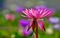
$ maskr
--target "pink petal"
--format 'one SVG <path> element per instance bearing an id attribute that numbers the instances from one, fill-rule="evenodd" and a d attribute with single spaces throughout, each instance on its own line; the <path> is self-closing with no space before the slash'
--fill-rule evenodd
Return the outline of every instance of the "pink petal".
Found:
<path id="1" fill-rule="evenodd" d="M 44 8 L 40 8 L 39 10 L 38 8 L 40 15 L 39 19 L 40 18 L 43 18 L 51 16 L 54 12 L 52 9 Z"/>
<path id="2" fill-rule="evenodd" d="M 40 13 L 39 11 L 40 15 L 43 13 L 43 9 L 40 9 Z"/>
<path id="3" fill-rule="evenodd" d="M 29 18 L 29 17 L 20 13 L 20 17 L 21 16 L 25 18 Z"/>
<path id="4" fill-rule="evenodd" d="M 54 10 L 50 9 L 48 11 L 44 16 L 44 17 L 48 17 L 52 16 L 52 15 L 54 12 Z"/>
<path id="5" fill-rule="evenodd" d="M 27 9 L 24 11 L 23 12 L 27 17 L 31 18 L 30 13 L 29 15 L 29 10 Z"/>
<path id="6" fill-rule="evenodd" d="M 34 19 L 29 19 L 30 21 L 30 25 L 29 23 L 28 30 L 27 30 L 28 32 L 31 27 L 33 20 Z"/>
<path id="7" fill-rule="evenodd" d="M 48 11 L 46 7 L 44 10 L 43 8 L 43 11 L 41 15 L 42 18 Z"/>
<path id="8" fill-rule="evenodd" d="M 31 9 L 30 12 L 35 18 L 36 14 L 36 13 L 34 9 Z"/>
<path id="9" fill-rule="evenodd" d="M 43 16 L 48 16 L 46 15 L 50 16 L 48 15 L 53 13 L 53 11 L 52 10 L 48 10 L 48 12 Z"/>
<path id="10" fill-rule="evenodd" d="M 41 15 L 38 13 L 38 10 L 32 9 L 31 8 L 30 12 L 33 17 L 37 18 L 39 16 L 37 15 Z"/>
<path id="11" fill-rule="evenodd" d="M 29 14 L 33 19 L 33 14 L 32 16 L 33 10 L 29 9 Z"/>
<path id="12" fill-rule="evenodd" d="M 29 27 L 30 27 L 33 21 L 33 19 L 29 19 L 30 22 Z"/>
<path id="13" fill-rule="evenodd" d="M 38 11 L 36 9 L 34 12 L 34 15 L 37 19 L 38 15 Z"/>
<path id="14" fill-rule="evenodd" d="M 20 16 L 24 17 L 25 18 L 29 18 L 26 16 L 21 14 Z"/>
<path id="15" fill-rule="evenodd" d="M 44 31 L 45 31 L 44 22 L 43 20 L 37 20 L 38 25 L 41 30 Z"/>

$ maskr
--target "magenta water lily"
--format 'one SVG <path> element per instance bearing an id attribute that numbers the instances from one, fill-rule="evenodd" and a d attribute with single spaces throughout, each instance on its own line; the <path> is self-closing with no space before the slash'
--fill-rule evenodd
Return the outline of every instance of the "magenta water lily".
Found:
<path id="1" fill-rule="evenodd" d="M 27 17 L 30 22 L 30 24 L 28 26 L 28 30 L 27 31 L 31 30 L 29 29 L 32 28 L 33 32 L 35 28 L 36 30 L 36 38 L 38 38 L 38 27 L 43 31 L 45 31 L 44 20 L 44 18 L 50 17 L 54 12 L 52 9 L 46 8 L 33 9 L 32 8 L 30 9 L 23 10 L 23 14 L 21 16 L 25 17 L 26 19 Z M 23 15 L 24 14 L 26 15 Z"/>

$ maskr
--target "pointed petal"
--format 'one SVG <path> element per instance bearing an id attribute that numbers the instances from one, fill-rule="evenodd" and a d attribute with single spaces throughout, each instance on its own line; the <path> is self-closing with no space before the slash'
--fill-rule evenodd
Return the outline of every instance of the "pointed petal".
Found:
<path id="1" fill-rule="evenodd" d="M 22 11 L 27 17 L 32 18 L 30 14 L 29 15 L 29 11 L 31 10 L 27 9 L 23 11 Z"/>
<path id="2" fill-rule="evenodd" d="M 42 8 L 38 9 L 38 10 L 40 14 L 40 15 L 39 19 L 40 18 L 50 17 L 54 12 L 54 10 L 52 9 L 45 8 Z"/>
<path id="3" fill-rule="evenodd" d="M 21 14 L 19 15 L 26 18 L 27 16 Z"/>
<path id="4" fill-rule="evenodd" d="M 51 9 L 47 9 L 47 12 L 42 16 L 45 17 L 50 17 L 54 12 L 55 11 Z"/>
<path id="5" fill-rule="evenodd" d="M 48 11 L 48 9 L 46 8 L 44 8 L 42 13 L 41 16 L 41 17 L 45 17 L 44 16 Z"/>
<path id="6" fill-rule="evenodd" d="M 31 9 L 30 12 L 35 18 L 36 15 L 35 10 L 33 9 Z"/>
<path id="7" fill-rule="evenodd" d="M 45 31 L 44 22 L 43 20 L 37 20 L 38 25 L 41 30 L 44 31 Z"/>
<path id="8" fill-rule="evenodd" d="M 29 32 L 29 29 L 33 26 L 31 26 L 33 22 L 33 19 L 28 19 L 30 20 L 30 24 L 29 24 L 27 32 L 28 30 Z"/>
<path id="9" fill-rule="evenodd" d="M 50 16 L 55 12 L 51 9 L 43 16 L 48 17 L 46 16 Z"/>
<path id="10" fill-rule="evenodd" d="M 27 14 L 28 10 L 27 12 L 25 11 L 21 11 L 28 17 L 30 17 L 28 13 Z"/>

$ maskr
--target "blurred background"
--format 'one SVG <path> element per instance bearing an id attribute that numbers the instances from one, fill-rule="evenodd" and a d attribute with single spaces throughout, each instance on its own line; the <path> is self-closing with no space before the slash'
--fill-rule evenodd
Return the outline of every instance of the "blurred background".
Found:
<path id="1" fill-rule="evenodd" d="M 54 15 L 47 20 L 44 20 L 46 29 L 46 32 L 42 32 L 39 30 L 38 29 L 39 38 L 60 38 L 60 0 L 0 0 L 0 38 L 33 38 L 34 35 L 34 38 L 35 38 L 35 33 L 34 33 L 30 30 L 29 32 L 25 32 L 25 31 L 27 28 L 25 30 L 23 25 L 22 27 L 19 21 L 21 19 L 23 18 L 19 15 L 24 8 L 39 8 L 41 6 L 45 6 L 46 7 L 55 9 L 55 11 Z M 15 10 L 19 9 L 18 12 Z M 32 35 L 32 33 L 33 33 L 33 34 Z"/>

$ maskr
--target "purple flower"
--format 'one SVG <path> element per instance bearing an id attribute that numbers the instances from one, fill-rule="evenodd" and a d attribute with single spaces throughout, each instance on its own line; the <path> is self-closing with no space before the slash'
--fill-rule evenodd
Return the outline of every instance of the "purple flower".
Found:
<path id="1" fill-rule="evenodd" d="M 22 12 L 24 9 L 24 7 L 16 7 L 16 11 L 18 12 Z"/>
<path id="2" fill-rule="evenodd" d="M 37 9 L 46 8 L 46 6 L 42 6 L 44 5 L 40 6 L 36 6 L 33 8 Z"/>
<path id="3" fill-rule="evenodd" d="M 57 30 L 60 29 L 60 25 L 58 24 L 54 25 L 53 28 Z"/>
<path id="4" fill-rule="evenodd" d="M 25 20 L 23 19 L 19 21 L 19 23 L 23 28 L 23 35 L 25 36 L 29 36 L 32 32 L 32 30 L 27 31 L 28 28 L 26 27 L 29 26 L 29 20 Z"/>
<path id="5" fill-rule="evenodd" d="M 29 36 L 32 32 L 31 28 L 28 32 L 27 29 L 29 28 L 25 27 L 27 28 L 24 28 L 23 34 L 25 35 L 23 36 Z"/>
<path id="6" fill-rule="evenodd" d="M 55 17 L 50 17 L 49 20 L 50 23 L 55 24 L 59 23 L 59 18 Z"/>
<path id="7" fill-rule="evenodd" d="M 23 19 L 19 21 L 19 23 L 22 27 L 26 27 L 29 23 L 29 20 L 25 20 Z"/>

